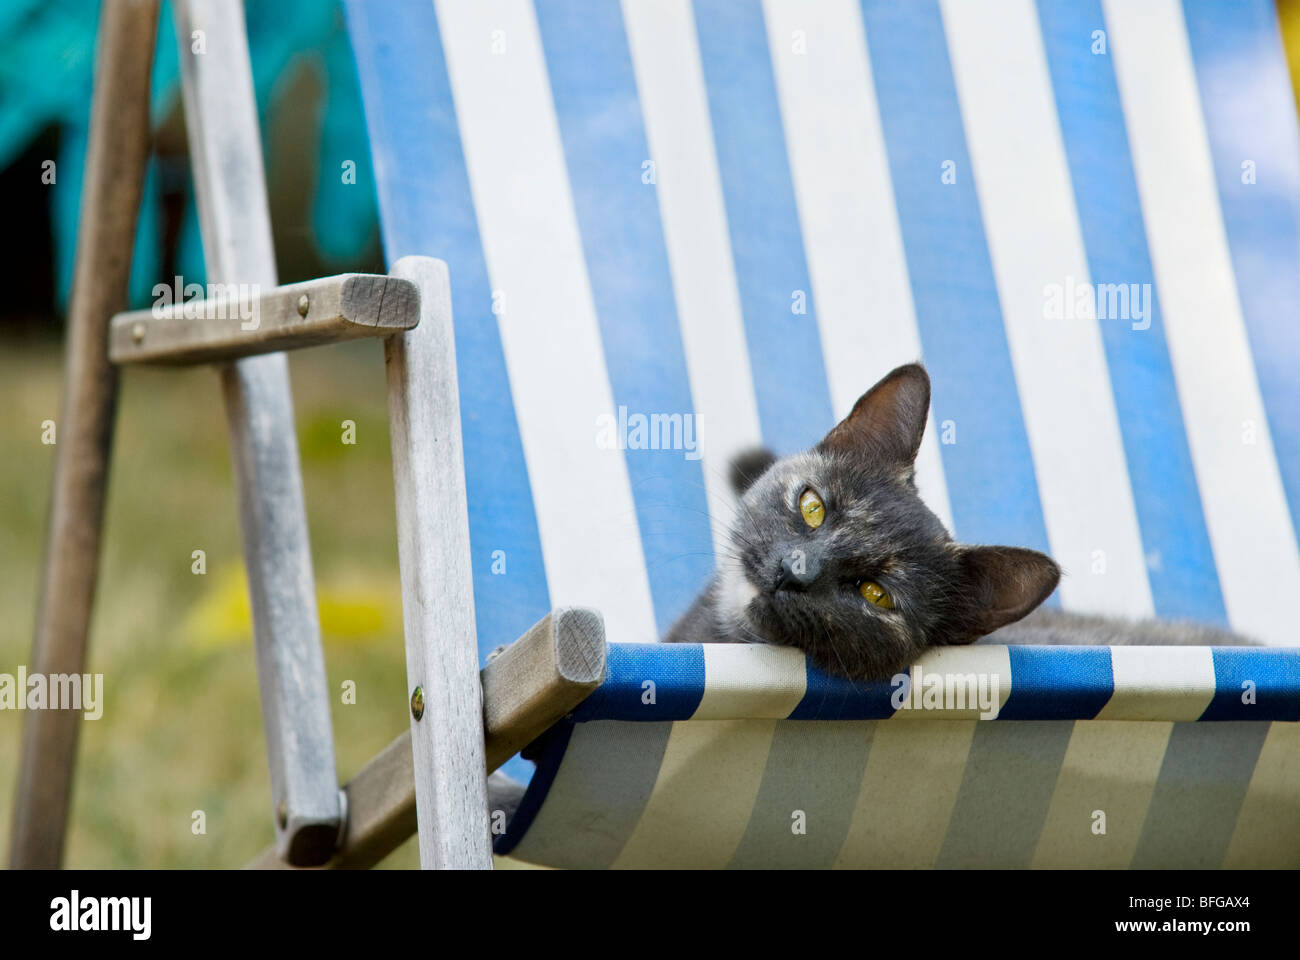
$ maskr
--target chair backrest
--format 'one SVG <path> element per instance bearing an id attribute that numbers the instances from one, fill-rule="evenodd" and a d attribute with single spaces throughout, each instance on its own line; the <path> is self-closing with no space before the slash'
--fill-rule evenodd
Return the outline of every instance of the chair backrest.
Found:
<path id="1" fill-rule="evenodd" d="M 1300 134 L 1271 2 L 877 2 L 873 0 L 626 0 L 622 5 L 551 0 L 347 0 L 348 22 L 362 85 L 387 258 L 430 254 L 450 264 L 480 650 L 512 640 L 553 606 L 580 603 L 603 611 L 611 641 L 655 640 L 690 603 L 725 548 L 727 459 L 760 441 L 785 454 L 814 443 L 871 383 L 897 363 L 923 357 L 933 378 L 933 414 L 917 467 L 922 493 L 960 539 L 1050 550 L 1067 571 L 1058 598 L 1068 609 L 1222 621 L 1273 644 L 1294 642 L 1293 598 L 1300 595 L 1300 328 L 1294 317 L 1300 298 Z"/>

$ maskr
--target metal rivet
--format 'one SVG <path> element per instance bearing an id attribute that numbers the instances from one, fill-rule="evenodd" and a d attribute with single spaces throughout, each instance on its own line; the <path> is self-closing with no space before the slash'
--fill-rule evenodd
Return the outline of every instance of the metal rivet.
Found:
<path id="1" fill-rule="evenodd" d="M 421 719 L 424 711 L 424 700 L 422 687 L 418 686 L 414 690 L 411 697 L 411 711 L 414 718 L 417 722 Z"/>
<path id="2" fill-rule="evenodd" d="M 281 801 L 277 809 L 277 821 L 280 829 L 283 830 L 287 828 L 287 804 L 283 801 Z"/>
<path id="3" fill-rule="evenodd" d="M 138 345 L 142 343 L 145 337 L 146 331 L 145 325 L 141 322 L 138 322 L 133 325 L 132 332 L 132 338 L 134 343 Z"/>
<path id="4" fill-rule="evenodd" d="M 306 317 L 308 313 L 310 304 L 309 297 L 305 294 L 300 296 L 297 305 L 297 310 L 300 316 Z"/>

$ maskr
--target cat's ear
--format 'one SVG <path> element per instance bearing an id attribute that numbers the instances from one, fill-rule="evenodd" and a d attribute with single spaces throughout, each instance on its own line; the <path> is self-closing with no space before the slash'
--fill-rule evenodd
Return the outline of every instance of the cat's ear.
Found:
<path id="1" fill-rule="evenodd" d="M 914 363 L 896 368 L 860 397 L 847 417 L 831 430 L 817 449 L 866 455 L 889 462 L 911 464 L 915 458 L 926 424 L 930 399 L 930 381 L 924 367 Z"/>
<path id="2" fill-rule="evenodd" d="M 961 635 L 953 639 L 957 643 L 969 643 L 1025 616 L 1041 604 L 1056 588 L 1061 574 L 1060 567 L 1049 557 L 1034 550 L 1003 546 L 975 546 L 957 545 L 967 607 L 964 612 Z"/>
<path id="3" fill-rule="evenodd" d="M 748 489 L 778 458 L 770 451 L 764 448 L 753 448 L 740 453 L 730 463 L 730 482 L 733 490 L 737 496 L 743 495 Z"/>

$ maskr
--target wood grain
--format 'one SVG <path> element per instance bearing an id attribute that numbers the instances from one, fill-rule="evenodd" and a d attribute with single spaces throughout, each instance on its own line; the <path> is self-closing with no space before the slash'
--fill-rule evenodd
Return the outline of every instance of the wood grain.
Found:
<path id="1" fill-rule="evenodd" d="M 187 301 L 162 308 L 126 312 L 112 318 L 109 357 L 116 364 L 190 365 L 233 360 L 261 354 L 341 342 L 366 337 L 381 337 L 414 327 L 418 321 L 419 299 L 414 285 L 401 279 L 369 274 L 346 274 L 263 290 L 236 287 L 213 298 Z"/>
<path id="2" fill-rule="evenodd" d="M 56 428 L 56 459 L 31 671 L 46 674 L 83 674 L 97 576 L 105 493 L 117 392 L 117 375 L 107 356 L 108 318 L 125 306 L 133 245 L 150 142 L 149 87 L 158 12 L 158 0 L 124 0 L 103 6 L 100 17 L 90 126 L 64 362 L 64 391 Z M 47 710 L 26 712 L 13 818 L 10 864 L 17 868 L 54 868 L 60 866 L 81 715 L 79 711 Z"/>
<path id="3" fill-rule="evenodd" d="M 492 864 L 486 798 L 482 696 L 477 674 L 477 648 L 467 506 L 450 295 L 446 264 L 428 257 L 405 257 L 393 265 L 392 275 L 413 281 L 420 290 L 421 314 L 417 328 L 386 340 L 389 418 L 395 489 L 409 693 L 418 687 L 423 691 L 424 715 L 410 719 L 420 833 L 421 864 L 425 868 L 490 868 Z"/>
<path id="4" fill-rule="evenodd" d="M 550 613 L 479 672 L 484 702 L 485 769 L 478 774 L 492 773 L 524 745 L 529 744 L 575 708 L 604 681 L 606 648 L 603 622 L 598 611 L 581 608 L 562 608 Z M 325 866 L 336 869 L 360 869 L 374 866 L 416 831 L 416 791 L 410 731 L 405 731 L 346 784 L 348 826 L 338 855 Z M 513 803 L 517 792 L 508 780 L 488 777 L 486 810 Z M 247 866 L 265 870 L 285 867 L 274 847 L 268 847 Z"/>
<path id="5" fill-rule="evenodd" d="M 277 353 L 243 359 L 221 368 L 251 602 L 260 691 L 272 790 L 271 807 L 280 855 L 298 866 L 322 863 L 332 854 L 342 819 L 325 672 L 286 357 Z M 233 0 L 178 0 L 173 4 L 189 144 L 209 282 L 275 288 L 277 280 L 243 7 Z M 192 53 L 191 35 L 203 30 L 205 51 Z"/>

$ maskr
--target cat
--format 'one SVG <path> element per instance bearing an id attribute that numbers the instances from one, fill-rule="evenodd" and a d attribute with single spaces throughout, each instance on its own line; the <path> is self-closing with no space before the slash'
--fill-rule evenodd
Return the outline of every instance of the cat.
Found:
<path id="1" fill-rule="evenodd" d="M 1252 642 L 1212 627 L 1166 623 L 1135 623 L 1035 609 L 1057 588 L 1062 570 L 1048 555 L 1022 547 L 959 544 L 919 497 L 913 467 L 929 414 L 930 382 L 926 370 L 915 362 L 893 370 L 863 395 L 846 418 L 812 449 L 780 460 L 767 450 L 751 450 L 732 461 L 731 483 L 740 499 L 726 554 L 714 579 L 666 635 L 665 642 L 767 643 L 799 647 L 822 671 L 854 680 L 883 680 L 904 669 L 931 647 L 978 642 L 1078 644 L 1173 643 L 1240 645 Z"/>

